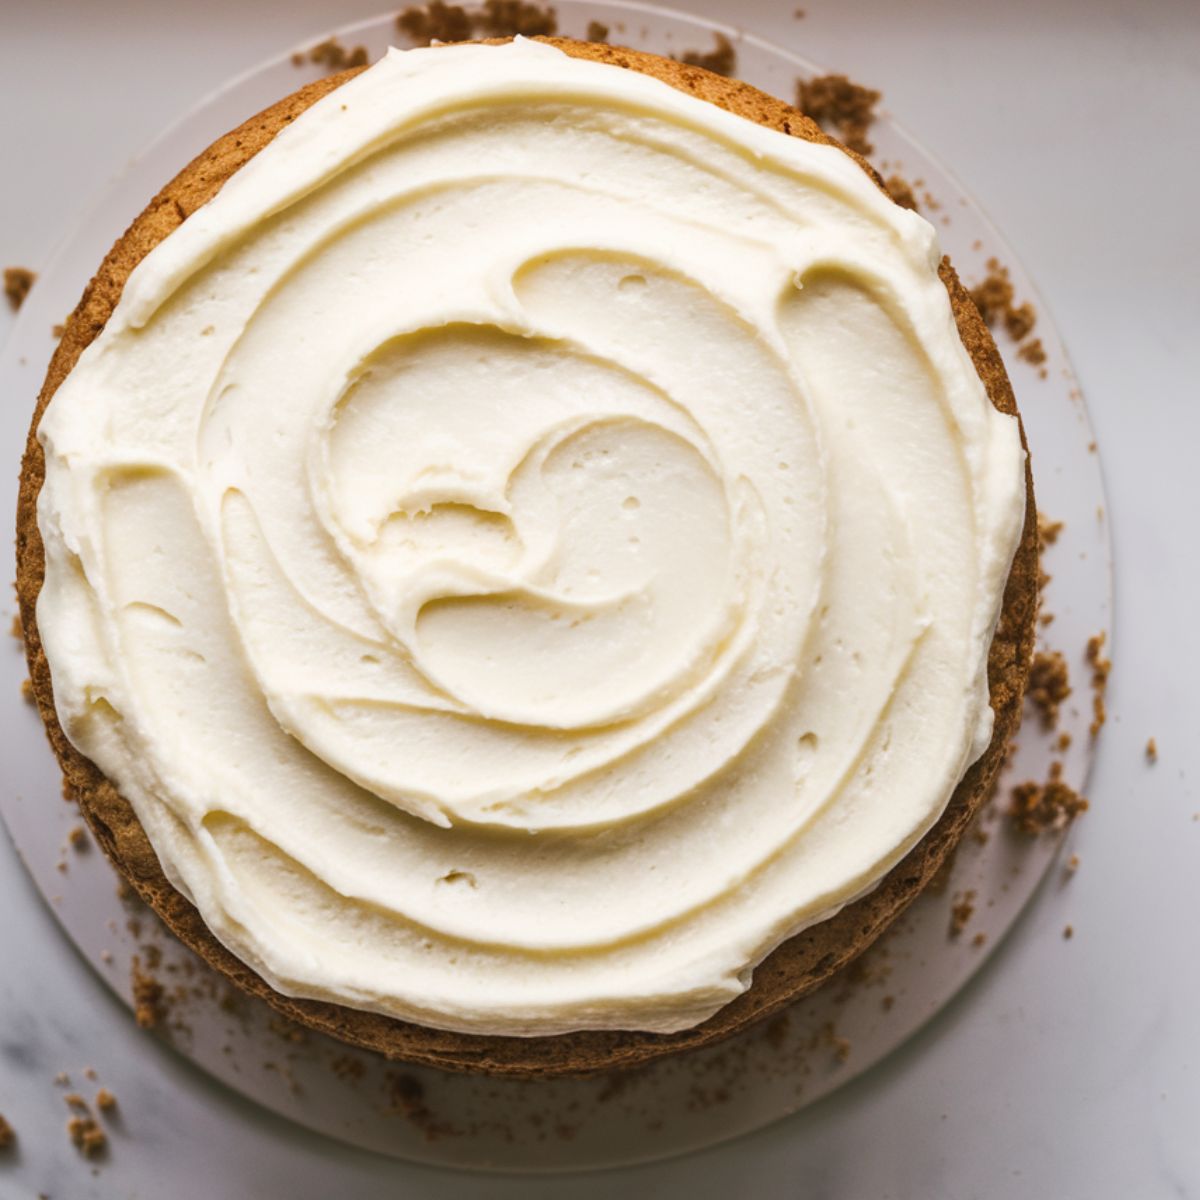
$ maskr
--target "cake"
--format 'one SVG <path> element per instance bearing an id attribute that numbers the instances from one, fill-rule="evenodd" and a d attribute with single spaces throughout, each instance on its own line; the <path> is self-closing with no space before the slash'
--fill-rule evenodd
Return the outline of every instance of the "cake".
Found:
<path id="1" fill-rule="evenodd" d="M 741 83 L 649 54 L 558 38 L 409 50 L 303 88 L 216 142 L 165 187 L 113 248 L 70 319 L 38 401 L 23 465 L 18 514 L 18 590 L 34 694 L 70 791 L 115 867 L 182 940 L 234 983 L 299 1023 L 394 1058 L 454 1070 L 540 1076 L 627 1068 L 733 1035 L 809 992 L 868 946 L 924 888 L 977 812 L 1016 726 L 1032 650 L 1037 574 L 1033 489 L 1014 400 L 996 347 L 925 221 L 891 202 L 874 171 L 793 109 Z"/>

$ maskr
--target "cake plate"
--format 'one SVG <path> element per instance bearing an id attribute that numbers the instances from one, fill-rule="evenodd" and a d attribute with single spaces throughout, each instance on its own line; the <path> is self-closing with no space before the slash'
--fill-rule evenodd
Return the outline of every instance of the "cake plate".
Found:
<path id="1" fill-rule="evenodd" d="M 942 885 L 923 894 L 891 931 L 856 964 L 787 1012 L 725 1043 L 621 1075 L 579 1080 L 517 1081 L 453 1075 L 395 1064 L 281 1022 L 263 1003 L 235 994 L 138 904 L 119 898 L 113 872 L 99 851 L 80 838 L 78 812 L 60 800 L 60 777 L 34 709 L 22 699 L 23 659 L 15 639 L 3 654 L 0 718 L 10 738 L 0 810 L 23 861 L 61 926 L 104 983 L 132 1006 L 134 978 L 153 979 L 163 988 L 154 1035 L 239 1093 L 315 1131 L 397 1158 L 450 1167 L 514 1171 L 582 1170 L 648 1161 L 712 1145 L 790 1115 L 871 1067 L 937 1014 L 984 963 L 1039 887 L 1063 883 L 1062 834 L 1018 835 L 1004 813 L 1009 784 L 1046 780 L 1052 761 L 1061 761 L 1065 781 L 1083 791 L 1094 751 L 1084 645 L 1111 624 L 1111 551 L 1099 459 L 1084 402 L 1060 339 L 1028 275 L 975 202 L 942 166 L 885 112 L 870 130 L 881 172 L 902 172 L 967 284 L 983 277 L 993 256 L 1008 267 L 1018 298 L 1035 304 L 1045 362 L 1031 364 L 999 330 L 998 339 L 1016 389 L 1033 455 L 1039 509 L 1065 526 L 1047 552 L 1045 608 L 1054 621 L 1040 628 L 1040 642 L 1064 654 L 1077 684 L 1052 733 L 1028 716 L 997 797 L 964 840 Z M 298 46 L 234 80 L 191 110 L 120 176 L 63 245 L 33 290 L 0 357 L 0 451 L 6 464 L 7 512 L 14 510 L 16 471 L 29 417 L 55 342 L 50 331 L 70 311 L 109 246 L 161 185 L 217 136 L 319 74 L 318 66 L 293 62 Z M 725 36 L 737 50 L 736 76 L 791 101 L 797 80 L 822 73 L 818 66 L 741 31 L 667 9 L 629 3 L 559 0 L 560 33 L 584 38 L 591 21 L 608 26 L 610 41 L 664 54 L 710 51 Z M 345 47 L 365 45 L 372 59 L 403 40 L 389 14 L 334 31 Z"/>

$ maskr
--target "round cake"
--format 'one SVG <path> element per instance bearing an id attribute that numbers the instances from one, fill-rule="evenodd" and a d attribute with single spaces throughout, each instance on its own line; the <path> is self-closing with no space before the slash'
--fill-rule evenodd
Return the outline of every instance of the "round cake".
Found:
<path id="1" fill-rule="evenodd" d="M 17 522 L 18 590 L 34 693 L 69 789 L 116 868 L 181 939 L 233 982 L 299 1023 L 393 1058 L 455 1070 L 541 1076 L 629 1067 L 726 1038 L 806 994 L 868 946 L 925 887 L 980 807 L 1016 727 L 1034 640 L 1037 556 L 1032 484 L 1015 402 L 997 350 L 926 221 L 891 202 L 873 170 L 792 108 L 741 83 L 646 53 L 561 39 L 516 40 L 410 50 L 301 89 L 213 144 L 163 189 L 109 253 L 69 322 L 38 400 L 23 464 Z"/>

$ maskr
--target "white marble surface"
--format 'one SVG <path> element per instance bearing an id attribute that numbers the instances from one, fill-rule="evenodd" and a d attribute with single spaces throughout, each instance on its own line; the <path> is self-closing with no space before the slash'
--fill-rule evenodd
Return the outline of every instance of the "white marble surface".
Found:
<path id="1" fill-rule="evenodd" d="M 1031 268 L 1073 355 L 1103 450 L 1116 548 L 1117 607 L 1110 722 L 1102 737 L 1090 811 L 1070 836 L 1082 866 L 1066 887 L 1052 881 L 979 977 L 928 1029 L 875 1070 L 797 1117 L 718 1150 L 635 1170 L 564 1181 L 465 1177 L 400 1165 L 314 1138 L 236 1099 L 142 1034 L 72 950 L 35 894 L 6 839 L 0 842 L 0 1108 L 19 1129 L 18 1151 L 0 1159 L 0 1197 L 296 1197 L 712 1197 L 745 1194 L 855 1200 L 880 1197 L 1160 1197 L 1200 1195 L 1200 1029 L 1195 1018 L 1200 981 L 1200 837 L 1196 703 L 1188 675 L 1200 661 L 1194 594 L 1200 575 L 1192 523 L 1200 493 L 1193 452 L 1200 430 L 1200 236 L 1194 216 L 1200 173 L 1194 151 L 1200 107 L 1200 14 L 1194 1 L 1137 3 L 1025 0 L 994 7 L 949 0 L 810 2 L 805 20 L 794 20 L 792 2 L 741 4 L 737 17 L 748 28 L 885 89 L 889 108 L 963 178 Z M 87 201 L 128 158 L 206 91 L 282 47 L 376 10 L 377 0 L 222 0 L 1 3 L 0 263 L 40 266 Z M 122 1100 L 112 1153 L 95 1175 L 67 1144 L 59 1071 L 78 1073 L 90 1064 Z M 730 19 L 721 0 L 691 0 L 693 10 Z M 1141 750 L 1153 733 L 1161 761 L 1147 767 Z M 3 404 L 29 406 L 31 396 L 3 396 Z"/>

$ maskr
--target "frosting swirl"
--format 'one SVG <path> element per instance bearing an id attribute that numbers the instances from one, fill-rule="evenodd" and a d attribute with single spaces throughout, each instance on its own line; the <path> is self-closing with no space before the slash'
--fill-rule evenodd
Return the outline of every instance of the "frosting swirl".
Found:
<path id="1" fill-rule="evenodd" d="M 63 729 L 130 799 L 171 881 L 193 901 L 216 936 L 278 989 L 471 1033 L 546 1034 L 586 1028 L 677 1030 L 699 1022 L 748 986 L 751 969 L 778 943 L 869 889 L 929 829 L 991 734 L 985 661 L 1025 506 L 1017 422 L 994 411 L 957 334 L 930 225 L 892 204 L 841 150 L 776 134 L 641 75 L 518 41 L 396 53 L 309 108 L 137 266 L 111 319 L 52 400 L 39 430 L 48 466 L 38 511 L 48 559 L 38 614 Z"/>

